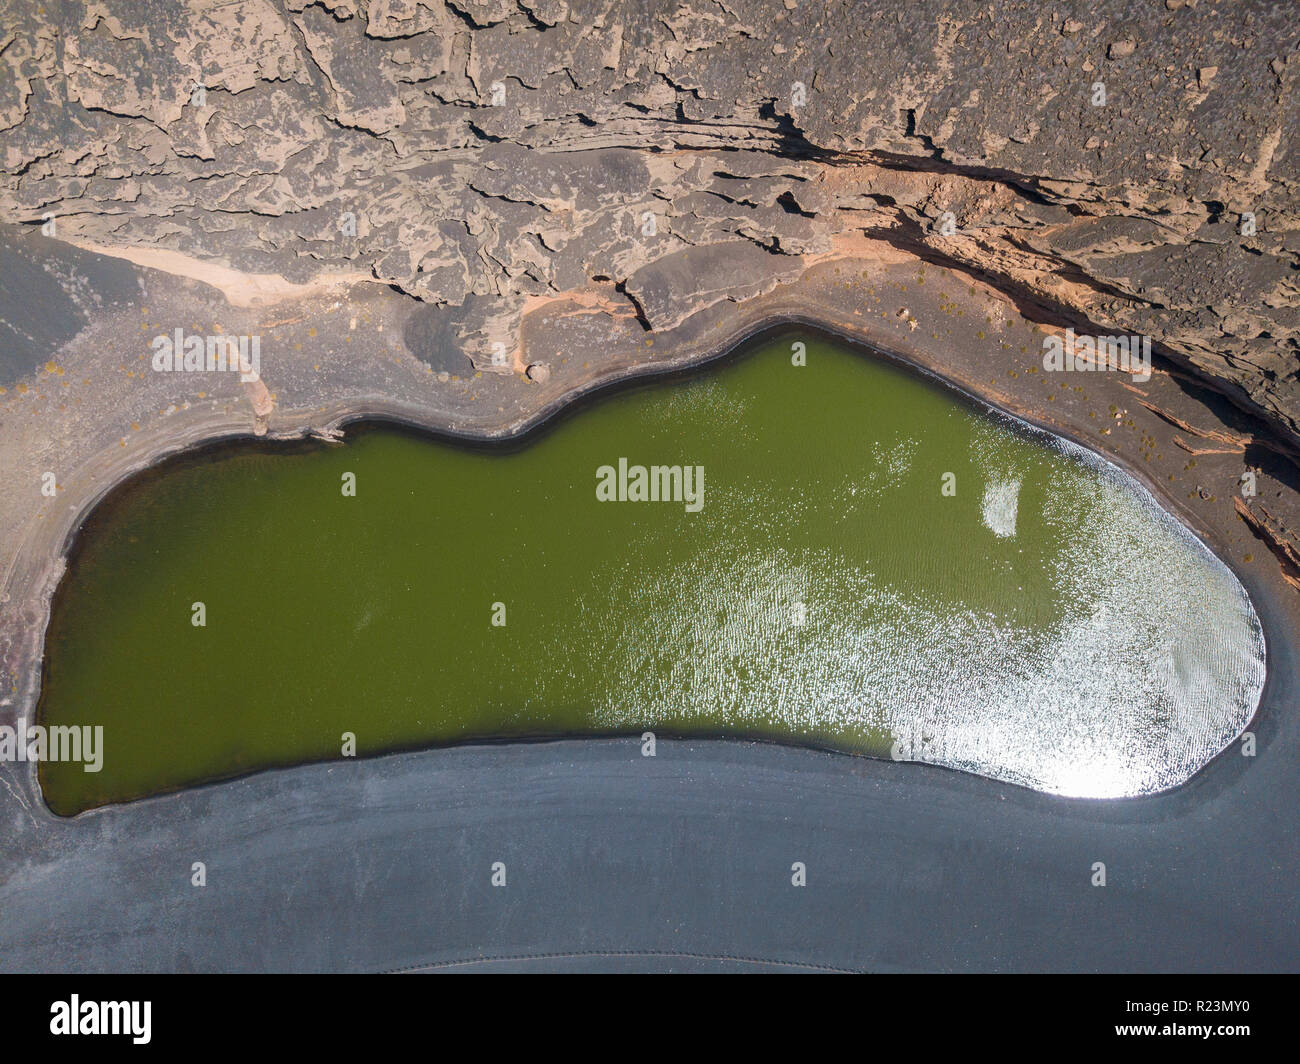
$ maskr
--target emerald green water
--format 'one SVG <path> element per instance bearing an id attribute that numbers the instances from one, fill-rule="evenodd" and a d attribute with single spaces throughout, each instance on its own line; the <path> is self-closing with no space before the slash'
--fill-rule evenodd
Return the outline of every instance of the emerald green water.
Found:
<path id="1" fill-rule="evenodd" d="M 1001 423 L 912 374 L 861 354 L 809 341 L 806 366 L 792 366 L 787 337 L 717 369 L 600 398 L 513 450 L 475 451 L 388 428 L 353 429 L 346 445 L 237 445 L 212 456 L 175 460 L 117 490 L 90 518 L 52 611 L 40 723 L 104 726 L 104 767 L 96 774 L 71 761 L 40 766 L 47 802 L 62 814 L 273 766 L 339 757 L 344 733 L 354 733 L 359 755 L 482 738 L 628 733 L 757 737 L 944 764 L 1060 793 L 1118 795 L 1157 790 L 1185 779 L 1245 728 L 1263 685 L 1263 643 L 1252 607 L 1232 574 L 1128 477 L 1077 447 Z M 704 467 L 703 504 L 597 500 L 597 467 L 627 462 Z M 206 626 L 191 624 L 193 603 L 206 606 Z M 341 491 L 345 472 L 356 474 L 355 498 Z M 494 603 L 504 604 L 505 626 L 493 626 Z"/>

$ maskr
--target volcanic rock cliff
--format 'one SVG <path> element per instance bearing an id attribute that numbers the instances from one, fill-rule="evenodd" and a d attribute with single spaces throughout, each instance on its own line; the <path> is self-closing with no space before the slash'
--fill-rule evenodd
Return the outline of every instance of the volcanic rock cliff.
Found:
<path id="1" fill-rule="evenodd" d="M 171 252 L 170 269 L 201 262 L 302 284 L 326 274 L 369 278 L 431 305 L 429 326 L 486 371 L 505 367 L 523 315 L 539 299 L 583 289 L 659 331 L 723 300 L 742 301 L 791 279 L 836 248 L 868 236 L 924 260 L 961 268 L 1059 320 L 1101 332 L 1150 333 L 1165 352 L 1289 433 L 1300 431 L 1299 21 L 1291 4 L 1162 1 L 1093 3 L 758 0 L 146 0 L 44 4 L 10 0 L 0 6 L 0 220 L 44 225 L 60 239 L 114 253 Z"/>

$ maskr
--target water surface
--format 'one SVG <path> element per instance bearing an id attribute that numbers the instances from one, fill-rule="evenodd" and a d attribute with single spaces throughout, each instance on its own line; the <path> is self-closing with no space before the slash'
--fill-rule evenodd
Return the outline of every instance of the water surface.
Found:
<path id="1" fill-rule="evenodd" d="M 1234 574 L 1128 476 L 1083 448 L 981 410 L 902 368 L 825 343 L 809 342 L 806 366 L 792 366 L 789 337 L 697 375 L 603 397 L 512 449 L 474 450 L 390 428 L 353 429 L 345 445 L 236 444 L 207 457 L 176 459 L 118 489 L 89 519 L 53 608 L 39 716 L 44 724 L 104 725 L 103 771 L 47 762 L 40 773 L 50 807 L 63 814 L 264 767 L 338 757 L 347 732 L 361 754 L 482 738 L 627 733 L 755 737 L 942 764 L 1056 793 L 1115 797 L 1155 791 L 1184 781 L 1240 733 L 1257 707 L 1264 674 L 1261 626 Z M 599 502 L 596 471 L 623 458 L 630 464 L 704 467 L 703 508 L 691 513 L 684 502 Z M 205 604 L 206 627 L 191 624 L 193 603 Z M 356 497 L 343 495 L 344 473 L 356 474 Z"/>

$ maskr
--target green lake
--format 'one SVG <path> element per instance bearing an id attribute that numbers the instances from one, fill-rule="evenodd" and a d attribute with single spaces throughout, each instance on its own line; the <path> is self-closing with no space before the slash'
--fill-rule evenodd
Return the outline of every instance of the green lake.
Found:
<path id="1" fill-rule="evenodd" d="M 53 607 L 38 720 L 43 725 L 103 726 L 103 765 L 96 773 L 73 761 L 41 763 L 39 779 L 51 809 L 63 814 L 271 767 L 339 757 L 349 732 L 360 756 L 479 739 L 628 734 L 684 735 L 758 738 L 941 764 L 1060 794 L 1115 797 L 1160 790 L 1185 780 L 1242 732 L 1256 708 L 1265 675 L 1261 626 L 1236 576 L 1129 476 L 1080 447 L 975 407 L 941 386 L 878 358 L 805 337 L 782 337 L 693 375 L 603 395 L 512 447 L 478 450 L 376 424 L 349 429 L 346 444 L 249 442 L 172 460 L 116 489 L 87 519 Z M 597 492 L 619 492 L 618 464 L 704 469 L 674 500 L 601 500 Z M 806 365 L 792 365 L 791 340 L 807 343 Z"/>

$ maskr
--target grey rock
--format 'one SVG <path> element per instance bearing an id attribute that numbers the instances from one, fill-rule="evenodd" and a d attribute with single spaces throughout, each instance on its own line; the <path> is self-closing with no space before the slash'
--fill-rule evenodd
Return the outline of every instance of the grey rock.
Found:
<path id="1" fill-rule="evenodd" d="M 884 0 L 773 5 L 765 0 L 647 2 L 632 14 L 614 0 L 258 0 L 240 5 L 95 3 L 38 9 L 6 0 L 0 40 L 1 221 L 31 223 L 54 211 L 65 240 L 114 248 L 157 248 L 301 283 L 319 274 L 352 270 L 454 314 L 459 354 L 486 369 L 498 343 L 515 351 L 524 303 L 607 279 L 653 329 L 766 290 L 848 235 L 882 237 L 910 255 L 951 263 L 1027 302 L 1109 332 L 1149 329 L 1165 350 L 1287 434 L 1300 431 L 1300 337 L 1295 318 L 1300 248 L 1298 153 L 1300 27 L 1285 5 L 1069 4 L 1050 16 L 1027 0 L 980 6 L 924 0 L 903 14 Z M 950 211 L 960 236 L 946 239 L 937 224 Z M 1091 105 L 1094 81 L 1106 83 L 1107 104 Z M 343 215 L 355 217 L 356 235 L 341 235 Z"/>

